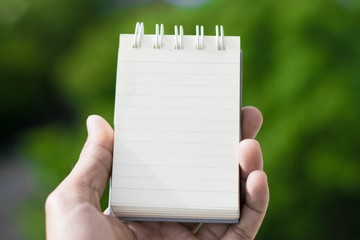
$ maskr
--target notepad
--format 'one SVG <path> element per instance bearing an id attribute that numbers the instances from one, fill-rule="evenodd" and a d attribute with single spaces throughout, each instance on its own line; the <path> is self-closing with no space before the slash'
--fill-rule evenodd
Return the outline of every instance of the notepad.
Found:
<path id="1" fill-rule="evenodd" d="M 196 26 L 196 35 L 185 35 L 182 27 L 174 29 L 174 34 L 165 35 L 163 26 L 156 25 L 155 34 L 144 34 L 144 25 L 138 23 L 134 34 L 120 34 L 120 42 L 118 56 L 114 124 L 115 135 L 112 173 L 109 202 L 112 213 L 123 220 L 143 221 L 212 222 L 237 223 L 240 215 L 239 182 L 239 168 L 236 153 L 236 147 L 240 139 L 241 75 L 241 60 L 240 37 L 232 37 L 224 36 L 223 29 L 216 26 L 216 36 L 205 36 L 203 27 Z"/>

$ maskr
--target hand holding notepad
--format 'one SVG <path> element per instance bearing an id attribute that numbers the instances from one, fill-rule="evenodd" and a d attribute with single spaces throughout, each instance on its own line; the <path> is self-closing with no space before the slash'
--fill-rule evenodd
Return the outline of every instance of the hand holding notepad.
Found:
<path id="1" fill-rule="evenodd" d="M 175 239 L 208 239 L 215 236 L 222 239 L 253 239 L 259 228 L 266 211 L 269 195 L 266 176 L 262 169 L 262 158 L 259 144 L 253 140 L 261 125 L 262 120 L 260 112 L 256 109 L 251 107 L 246 107 L 241 110 L 241 120 L 242 139 L 246 139 L 235 145 L 237 153 L 234 160 L 240 165 L 241 177 L 241 217 L 239 223 L 230 225 L 226 224 L 205 224 L 199 229 L 195 223 L 187 223 L 129 222 L 121 221 L 100 212 L 99 200 L 107 184 L 111 171 L 113 157 L 114 135 L 110 125 L 98 116 L 90 116 L 87 121 L 88 133 L 88 138 L 78 162 L 70 174 L 56 189 L 48 198 L 46 204 L 46 233 L 47 239 L 144 239 Z M 168 158 L 155 158 L 150 161 L 151 165 L 158 161 L 168 163 L 160 167 L 169 167 L 173 171 L 166 176 L 172 177 L 177 174 L 185 174 L 175 168 L 180 163 L 194 168 L 193 163 L 201 164 L 205 170 L 217 168 L 222 168 L 212 164 L 220 164 L 202 157 L 180 161 L 187 154 L 191 155 L 197 154 L 198 149 L 193 147 L 179 153 L 172 148 L 166 151 L 174 151 L 173 155 L 179 155 L 175 162 L 169 162 Z M 180 185 L 175 181 L 169 183 L 163 182 L 163 186 L 175 188 L 175 196 L 181 196 L 181 188 L 195 188 L 204 187 L 207 191 L 214 188 L 201 182 L 193 184 L 186 181 L 187 176 L 191 176 L 190 181 L 197 180 L 199 175 L 189 170 L 188 175 L 179 175 L 185 176 Z M 208 198 L 208 208 L 197 208 L 193 214 L 202 219 L 215 219 L 213 213 L 221 213 L 219 217 L 224 217 L 224 211 L 213 211 L 209 206 L 218 202 Z M 147 171 L 128 171 L 133 175 L 135 183 L 129 181 L 117 183 L 123 188 L 142 190 L 135 180 L 146 178 Z M 137 213 L 141 218 L 148 217 L 150 209 L 143 208 L 144 212 L 139 211 L 136 207 L 132 214 Z M 193 139 L 197 141 L 207 139 L 214 149 L 220 139 L 212 139 L 208 137 Z M 208 193 L 215 194 L 222 189 L 211 175 L 215 190 Z M 162 148 L 134 148 L 130 148 L 141 155 L 141 151 L 152 149 L 161 150 Z M 175 207 L 166 210 L 167 214 L 181 214 L 181 211 L 174 211 Z M 206 42 L 200 39 L 198 49 L 206 48 Z M 150 169 L 151 174 L 165 174 L 164 171 Z M 178 205 L 185 211 L 191 201 Z M 224 47 L 219 39 L 219 50 L 227 49 L 225 43 Z M 155 181 L 150 181 L 144 188 L 159 183 Z M 186 216 L 180 220 L 193 217 L 189 210 Z M 162 45 L 160 40 L 155 45 L 156 50 Z M 146 198 L 152 199 L 151 193 L 142 200 L 146 204 Z M 176 215 L 164 215 L 167 220 Z M 117 196 L 118 199 L 127 198 L 130 196 Z M 215 150 L 210 150 L 210 160 Z M 185 126 L 178 123 L 170 126 Z M 176 141 L 187 139 L 182 136 Z M 114 167 L 113 171 L 114 177 L 117 171 Z M 163 135 L 168 138 L 172 138 L 172 135 Z M 140 46 L 138 40 L 134 46 Z M 219 155 L 223 150 L 216 150 Z M 193 118 L 200 115 L 193 114 Z M 121 130 L 114 134 L 121 134 Z M 141 178 L 135 176 L 140 173 Z M 135 138 L 143 135 L 134 135 Z M 113 192 L 119 189 L 112 188 Z M 155 164 L 148 167 L 159 166 Z M 224 178 L 224 173 L 219 175 Z M 139 199 L 132 198 L 135 202 Z M 179 50 L 182 44 L 178 44 Z M 186 126 L 192 126 L 189 122 Z M 208 210 L 212 211 L 210 216 Z M 167 125 L 162 121 L 163 126 Z M 154 122 L 152 126 L 157 126 Z M 172 143 L 168 139 L 167 143 Z M 136 128 L 140 126 L 136 124 Z"/>
<path id="2" fill-rule="evenodd" d="M 225 224 L 204 224 L 199 231 L 196 223 L 191 224 L 146 222 L 124 222 L 101 212 L 99 200 L 106 187 L 110 174 L 112 162 L 113 131 L 108 123 L 103 119 L 97 116 L 90 116 L 87 121 L 88 131 L 88 138 L 78 162 L 70 174 L 56 189 L 48 198 L 46 204 L 46 235 L 48 240 L 55 239 L 85 239 L 89 240 L 96 239 L 142 239 L 146 238 L 157 239 L 161 237 L 171 240 L 175 238 L 180 239 L 209 239 L 215 235 L 222 239 L 253 239 L 258 231 L 267 207 L 269 194 L 267 185 L 266 176 L 262 170 L 262 160 L 260 147 L 257 142 L 248 138 L 254 138 L 261 125 L 261 114 L 254 108 L 247 107 L 242 109 L 242 136 L 244 140 L 238 146 L 238 160 L 240 165 L 242 177 L 242 205 L 240 223 L 231 225 Z"/>

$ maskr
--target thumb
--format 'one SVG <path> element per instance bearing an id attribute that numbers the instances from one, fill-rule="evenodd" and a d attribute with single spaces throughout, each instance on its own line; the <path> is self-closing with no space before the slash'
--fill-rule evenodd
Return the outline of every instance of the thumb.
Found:
<path id="1" fill-rule="evenodd" d="M 83 184 L 93 190 L 98 192 L 100 196 L 101 196 L 107 184 L 111 171 L 112 159 L 114 136 L 113 130 L 109 124 L 101 117 L 96 115 L 88 116 L 87 123 L 88 138 L 83 148 L 79 159 L 69 177 L 73 181 Z"/>

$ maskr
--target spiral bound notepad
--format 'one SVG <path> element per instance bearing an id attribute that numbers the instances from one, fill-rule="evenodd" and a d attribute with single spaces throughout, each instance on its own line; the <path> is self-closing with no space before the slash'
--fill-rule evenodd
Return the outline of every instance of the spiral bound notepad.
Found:
<path id="1" fill-rule="evenodd" d="M 112 175 L 110 193 L 110 207 L 115 216 L 125 220 L 144 221 L 216 222 L 233 223 L 238 221 L 240 213 L 239 201 L 239 168 L 236 155 L 236 147 L 240 139 L 241 71 L 241 60 L 240 37 L 232 37 L 224 36 L 223 28 L 216 26 L 216 36 L 204 36 L 204 28 L 196 26 L 196 35 L 184 35 L 184 30 L 175 26 L 174 35 L 164 35 L 164 27 L 156 25 L 154 34 L 144 34 L 144 24 L 138 23 L 134 34 L 121 34 L 118 59 L 114 125 L 115 134 Z"/>

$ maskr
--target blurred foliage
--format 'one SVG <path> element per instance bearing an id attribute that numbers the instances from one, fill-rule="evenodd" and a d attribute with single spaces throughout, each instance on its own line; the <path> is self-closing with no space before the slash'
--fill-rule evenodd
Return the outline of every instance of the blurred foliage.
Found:
<path id="1" fill-rule="evenodd" d="M 15 143 L 17 150 L 27 158 L 36 177 L 36 188 L 16 214 L 17 222 L 25 239 L 37 239 L 44 234 L 43 206 L 46 197 L 69 172 L 75 163 L 86 137 L 85 128 L 85 117 L 94 113 L 104 116 L 109 122 L 113 121 L 116 64 L 119 33 L 133 33 L 136 21 L 145 22 L 145 33 L 153 33 L 155 23 L 165 23 L 165 34 L 172 34 L 173 25 L 183 24 L 186 34 L 195 34 L 195 24 L 204 24 L 206 35 L 213 35 L 216 23 L 224 25 L 226 35 L 240 35 L 244 52 L 244 81 L 243 99 L 245 105 L 255 105 L 263 111 L 264 123 L 258 139 L 262 145 L 266 171 L 269 179 L 271 194 L 270 207 L 257 239 L 356 239 L 360 233 L 360 225 L 356 218 L 360 211 L 360 184 L 358 173 L 360 169 L 359 123 L 360 117 L 360 2 L 356 0 L 273 1 L 215 0 L 207 4 L 192 8 L 171 5 L 160 1 L 119 1 L 81 0 L 76 1 L 14 0 L 0 0 L 0 40 L 1 98 L 0 105 L 2 126 L 0 144 Z M 106 207 L 107 197 L 105 193 L 102 204 Z"/>

